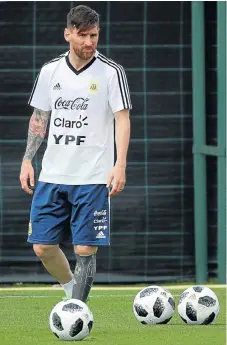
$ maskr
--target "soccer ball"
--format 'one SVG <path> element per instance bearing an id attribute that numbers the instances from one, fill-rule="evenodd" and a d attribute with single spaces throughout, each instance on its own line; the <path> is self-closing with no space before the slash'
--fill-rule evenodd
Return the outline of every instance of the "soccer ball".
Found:
<path id="1" fill-rule="evenodd" d="M 178 308 L 178 312 L 181 318 L 185 323 L 189 324 L 206 325 L 212 323 L 217 317 L 219 313 L 219 303 L 218 299 L 216 295 L 212 290 L 207 287 L 201 286 L 192 286 L 185 290 L 181 295 L 179 299 Z"/>
<path id="2" fill-rule="evenodd" d="M 83 302 L 79 300 L 75 299 L 70 299 L 68 300 L 59 302 L 55 305 L 50 314 L 49 319 L 49 323 L 51 331 L 53 332 L 55 336 L 62 340 L 70 341 L 81 340 L 90 334 L 93 324 L 93 315 L 88 306 Z"/>
<path id="3" fill-rule="evenodd" d="M 158 286 L 150 286 L 141 290 L 136 296 L 134 300 L 133 307 L 134 314 L 137 320 L 144 324 L 165 324 L 169 322 L 173 315 L 175 308 L 175 303 L 173 297 L 170 292 L 166 289 Z"/>

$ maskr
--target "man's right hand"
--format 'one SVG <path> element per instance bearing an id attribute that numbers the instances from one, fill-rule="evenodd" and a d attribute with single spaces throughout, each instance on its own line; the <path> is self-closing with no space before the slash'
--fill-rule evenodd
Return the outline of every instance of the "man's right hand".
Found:
<path id="1" fill-rule="evenodd" d="M 30 160 L 24 160 L 22 163 L 20 175 L 21 188 L 26 192 L 31 195 L 33 194 L 33 190 L 29 188 L 29 184 L 33 188 L 35 184 L 34 179 L 34 170 L 32 164 Z"/>

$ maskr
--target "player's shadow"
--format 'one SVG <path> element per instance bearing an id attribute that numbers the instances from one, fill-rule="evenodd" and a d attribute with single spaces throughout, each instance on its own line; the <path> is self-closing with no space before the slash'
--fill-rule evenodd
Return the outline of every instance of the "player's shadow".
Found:
<path id="1" fill-rule="evenodd" d="M 86 338 L 81 340 L 81 341 L 86 342 L 93 341 L 97 341 L 97 338 L 93 338 L 95 337 L 91 338 Z M 68 341 L 61 341 L 61 344 L 69 344 L 70 342 Z M 56 344 L 59 344 L 59 339 L 56 339 Z M 74 340 L 73 343 L 76 343 Z M 72 343 L 72 340 L 71 342 Z"/>

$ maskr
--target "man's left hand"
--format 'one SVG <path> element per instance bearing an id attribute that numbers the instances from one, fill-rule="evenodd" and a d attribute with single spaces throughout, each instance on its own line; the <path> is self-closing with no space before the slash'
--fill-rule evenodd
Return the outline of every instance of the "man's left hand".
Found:
<path id="1" fill-rule="evenodd" d="M 111 197 L 118 194 L 119 193 L 124 189 L 126 181 L 126 176 L 125 172 L 126 168 L 122 166 L 115 165 L 112 170 L 109 176 L 108 181 L 106 187 L 109 188 L 112 184 L 112 188 L 109 194 L 110 198 Z"/>

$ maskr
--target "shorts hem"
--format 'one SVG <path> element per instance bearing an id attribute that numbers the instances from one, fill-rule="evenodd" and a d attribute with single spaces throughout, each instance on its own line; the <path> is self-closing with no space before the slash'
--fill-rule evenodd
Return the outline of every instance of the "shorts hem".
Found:
<path id="1" fill-rule="evenodd" d="M 109 242 L 105 243 L 100 243 L 88 241 L 84 242 L 80 241 L 75 242 L 77 243 L 73 242 L 72 241 L 72 245 L 76 245 L 97 246 L 97 247 L 102 246 L 110 246 L 110 244 Z M 35 244 L 56 244 L 56 245 L 61 243 L 61 241 L 44 241 L 33 239 L 35 240 L 31 239 L 33 240 L 27 240 L 28 243 Z"/>
<path id="2" fill-rule="evenodd" d="M 59 244 L 62 242 L 58 241 L 46 241 L 38 240 L 34 239 L 34 241 L 32 238 L 31 240 L 27 240 L 28 243 L 35 244 Z"/>
<path id="3" fill-rule="evenodd" d="M 94 242 L 90 241 L 91 242 L 87 241 L 85 242 L 81 241 L 77 241 L 76 244 L 73 240 L 72 244 L 75 245 L 79 245 L 94 246 L 98 246 L 96 247 L 103 246 L 110 246 L 110 243 L 109 242 L 103 243 L 101 243 L 97 242 L 99 243 L 92 241 Z"/>

